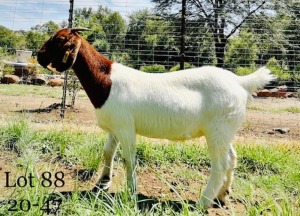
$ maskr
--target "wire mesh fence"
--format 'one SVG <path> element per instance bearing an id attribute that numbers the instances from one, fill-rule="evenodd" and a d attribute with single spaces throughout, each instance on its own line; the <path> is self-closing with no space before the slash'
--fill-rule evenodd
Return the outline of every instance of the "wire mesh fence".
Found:
<path id="1" fill-rule="evenodd" d="M 282 0 L 186 0 L 185 31 L 182 31 L 182 0 L 74 0 L 73 27 L 89 27 L 90 31 L 80 32 L 99 52 L 115 61 L 140 70 L 151 73 L 173 72 L 180 69 L 180 63 L 183 57 L 185 69 L 209 65 L 219 66 L 230 70 L 239 75 L 246 75 L 265 65 L 274 73 L 278 75 L 278 80 L 270 85 L 270 90 L 284 84 L 275 94 L 291 92 L 292 98 L 279 98 L 255 99 L 247 108 L 245 120 L 236 137 L 237 144 L 244 143 L 238 150 L 242 153 L 251 152 L 240 159 L 246 171 L 238 176 L 243 184 L 235 188 L 233 192 L 245 187 L 247 192 L 246 199 L 237 199 L 233 206 L 238 213 L 241 206 L 250 212 L 276 212 L 270 205 L 270 199 L 265 199 L 262 194 L 274 194 L 274 207 L 279 206 L 277 212 L 293 212 L 290 206 L 300 207 L 296 202 L 299 197 L 299 188 L 295 187 L 291 180 L 299 180 L 299 175 L 292 173 L 290 180 L 280 172 L 288 166 L 280 168 L 277 162 L 281 158 L 282 164 L 289 159 L 286 155 L 294 156 L 293 147 L 279 154 L 279 149 L 289 146 L 299 146 L 300 132 L 300 1 Z M 28 142 L 30 148 L 38 147 L 43 153 L 42 161 L 58 162 L 67 167 L 67 172 L 72 175 L 69 179 L 75 179 L 77 173 L 85 170 L 92 160 L 86 152 L 100 152 L 92 144 L 99 135 L 98 131 L 87 140 L 81 139 L 81 134 L 89 134 L 97 124 L 92 105 L 73 74 L 69 71 L 67 91 L 67 103 L 72 107 L 76 102 L 77 108 L 66 114 L 65 122 L 73 124 L 57 124 L 58 118 L 65 110 L 63 103 L 59 103 L 63 94 L 62 89 L 36 86 L 15 85 L 11 87 L 0 83 L 0 118 L 6 114 L 25 113 L 38 128 L 31 132 L 31 128 L 25 128 L 20 144 L 24 147 L 23 142 Z M 68 26 L 70 2 L 66 0 L 0 0 L 0 76 L 13 73 L 21 77 L 21 83 L 37 84 L 41 81 L 28 81 L 28 75 L 37 79 L 39 74 L 47 74 L 47 79 L 64 81 L 66 78 L 54 74 L 38 66 L 35 57 L 42 44 L 57 30 Z M 161 198 L 164 192 L 152 177 L 146 190 L 146 195 L 155 188 L 159 190 L 157 197 Z M 20 62 L 17 57 L 18 50 L 32 51 L 32 59 Z M 191 164 L 190 149 L 178 153 L 187 153 L 187 164 L 182 163 L 184 170 L 188 168 L 197 169 L 201 166 Z M 195 181 L 192 179 L 191 185 L 181 178 L 180 182 L 191 189 L 192 194 L 187 201 L 194 196 Z M 87 155 L 85 165 L 70 149 L 77 149 L 80 155 Z M 167 179 L 163 179 L 163 185 L 178 174 L 172 171 L 170 175 L 166 173 Z M 91 206 L 99 206 L 85 201 L 87 207 L 81 211 L 93 212 Z M 268 188 L 274 187 L 274 181 L 279 189 L 266 191 L 260 185 L 265 183 Z M 250 175 L 259 175 L 265 178 L 253 178 L 248 182 L 243 181 Z M 232 199 L 239 198 L 246 193 L 233 193 Z M 75 167 L 74 176 L 70 170 L 70 164 L 80 165 Z M 208 168 L 193 176 L 206 175 Z M 15 165 L 7 156 L 2 161 Z M 178 193 L 168 188 L 178 201 Z M 52 112 L 57 106 L 61 106 L 61 112 Z M 77 147 L 73 141 L 77 138 L 81 147 Z M 144 177 L 148 178 L 150 173 L 145 168 Z M 252 188 L 252 184 L 258 186 L 257 194 Z M 38 155 L 27 161 L 38 161 Z M 277 184 L 275 174 L 282 177 Z M 51 144 L 61 141 L 61 147 Z M 24 156 L 32 157 L 30 153 L 24 152 Z M 264 199 L 269 202 L 256 205 Z M 58 128 L 53 132 L 48 127 Z M 157 141 L 147 140 L 146 144 Z M 45 126 L 49 132 L 43 133 Z M 80 126 L 88 126 L 83 131 Z M 69 130 L 77 132 L 68 134 Z M 171 156 L 163 153 L 163 157 Z M 51 159 L 48 154 L 55 155 Z M 173 157 L 170 163 L 173 167 Z M 17 159 L 18 167 L 21 161 Z M 179 149 L 173 148 L 174 153 Z M 16 126 L 16 133 L 20 133 Z M 272 179 L 269 183 L 265 179 Z M 80 181 L 86 185 L 87 181 Z M 274 93 L 270 91 L 261 93 Z M 61 138 L 64 133 L 68 135 Z M 267 159 L 266 154 L 271 154 Z"/>
<path id="2" fill-rule="evenodd" d="M 279 76 L 277 85 L 288 85 L 289 90 L 296 92 L 299 87 L 300 75 L 300 41 L 299 32 L 300 22 L 300 1 L 290 1 L 260 0 L 256 1 L 186 0 L 185 32 L 182 32 L 182 1 L 171 0 L 167 1 L 157 0 L 142 1 L 132 0 L 125 1 L 81 0 L 74 0 L 73 26 L 77 26 L 91 28 L 90 32 L 84 32 L 83 36 L 99 51 L 115 61 L 149 72 L 162 72 L 179 70 L 180 60 L 184 57 L 185 68 L 213 65 L 227 68 L 240 75 L 246 74 L 261 66 L 266 65 Z M 54 0 L 50 2 L 43 0 L 13 0 L 2 0 L 0 14 L 0 53 L 1 59 L 15 59 L 16 50 L 23 49 L 32 51 L 33 56 L 36 56 L 37 52 L 44 41 L 58 29 L 68 26 L 68 22 L 70 2 L 65 0 Z M 182 38 L 184 38 L 184 55 L 182 53 Z"/>

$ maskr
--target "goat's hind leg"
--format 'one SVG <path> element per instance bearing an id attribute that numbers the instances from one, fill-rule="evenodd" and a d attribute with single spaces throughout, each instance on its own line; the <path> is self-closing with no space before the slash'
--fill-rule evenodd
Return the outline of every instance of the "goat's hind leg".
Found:
<path id="1" fill-rule="evenodd" d="M 128 188 L 132 194 L 135 194 L 137 190 L 137 186 L 136 167 L 136 136 L 132 126 L 127 128 L 119 131 L 116 135 L 119 141 L 120 141 L 120 145 L 122 150 L 122 156 L 125 161 L 125 165 L 127 176 L 127 184 Z"/>
<path id="2" fill-rule="evenodd" d="M 104 167 L 100 177 L 96 185 L 93 190 L 96 191 L 100 189 L 102 189 L 106 190 L 110 187 L 112 179 L 113 165 L 113 163 L 117 147 L 118 147 L 118 141 L 116 137 L 112 134 L 109 134 L 106 142 L 104 148 Z"/>
<path id="3" fill-rule="evenodd" d="M 231 143 L 230 145 L 230 149 L 228 153 L 229 160 L 229 164 L 230 166 L 227 172 L 226 177 L 227 177 L 219 193 L 217 198 L 218 202 L 222 205 L 225 205 L 226 201 L 226 197 L 228 196 L 231 191 L 231 185 L 234 178 L 234 170 L 236 167 L 237 159 L 237 155 Z"/>
<path id="4" fill-rule="evenodd" d="M 205 208 L 209 207 L 213 204 L 215 199 L 219 194 L 220 191 L 227 179 L 226 174 L 230 167 L 230 161 L 228 157 L 228 153 L 230 148 L 230 143 L 232 136 L 220 131 L 216 130 L 215 129 L 216 133 L 210 133 L 206 137 L 208 148 L 209 155 L 211 162 L 211 171 L 208 183 L 202 194 L 200 201 L 200 205 Z"/>

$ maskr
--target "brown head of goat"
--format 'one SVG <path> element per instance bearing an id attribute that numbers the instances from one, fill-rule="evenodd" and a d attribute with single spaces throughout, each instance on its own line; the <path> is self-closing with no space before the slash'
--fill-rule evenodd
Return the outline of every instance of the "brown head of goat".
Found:
<path id="1" fill-rule="evenodd" d="M 60 30 L 47 41 L 45 43 L 40 50 L 38 54 L 38 62 L 44 67 L 54 71 L 62 72 L 70 68 L 74 63 L 81 45 L 81 38 L 78 33 L 79 29 L 69 29 L 65 28 Z"/>
<path id="2" fill-rule="evenodd" d="M 79 32 L 87 29 L 72 29 L 66 28 L 58 31 L 42 46 L 38 54 L 38 62 L 44 67 L 57 72 L 62 72 L 72 67 L 95 108 L 100 108 L 108 98 L 111 86 L 110 74 L 112 61 L 106 58 L 98 52 L 83 38 L 79 34 Z"/>

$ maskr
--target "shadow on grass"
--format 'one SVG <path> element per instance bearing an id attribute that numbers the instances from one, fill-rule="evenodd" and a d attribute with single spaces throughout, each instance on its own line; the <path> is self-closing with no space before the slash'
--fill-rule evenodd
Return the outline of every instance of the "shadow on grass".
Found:
<path id="1" fill-rule="evenodd" d="M 45 108 L 31 109 L 24 109 L 16 111 L 14 112 L 25 113 L 50 113 L 52 110 L 61 108 L 62 104 L 60 103 L 54 103 L 49 106 Z"/>

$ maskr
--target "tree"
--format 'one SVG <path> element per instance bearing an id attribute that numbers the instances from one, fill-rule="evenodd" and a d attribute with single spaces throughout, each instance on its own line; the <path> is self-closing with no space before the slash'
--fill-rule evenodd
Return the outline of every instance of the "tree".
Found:
<path id="1" fill-rule="evenodd" d="M 226 53 L 225 58 L 226 67 L 229 68 L 236 68 L 237 66 L 250 67 L 254 67 L 256 61 L 258 57 L 258 51 L 259 53 L 258 47 L 256 43 L 256 39 L 253 33 L 245 31 L 241 31 L 239 35 L 235 37 L 229 39 L 229 44 L 228 44 Z"/>
<path id="2" fill-rule="evenodd" d="M 261 14 L 256 14 L 252 16 L 251 20 L 247 20 L 242 28 L 243 30 L 250 31 L 254 33 L 259 50 L 257 64 L 263 65 L 267 64 L 270 59 L 275 58 L 280 66 L 282 68 L 286 70 L 293 70 L 297 65 L 300 60 L 300 47 L 299 43 L 300 39 L 299 34 L 300 24 L 300 3 L 291 1 L 274 1 L 273 9 L 277 13 Z"/>
<path id="3" fill-rule="evenodd" d="M 108 10 L 107 8 L 99 7 L 99 8 L 96 15 L 101 14 L 101 15 L 106 14 L 100 21 L 102 22 L 104 32 L 106 33 L 107 39 L 110 44 L 111 48 L 111 49 L 115 50 L 120 49 L 124 47 L 124 41 L 126 33 L 127 26 L 125 21 L 119 13 L 119 12 Z"/>
<path id="4" fill-rule="evenodd" d="M 190 63 L 196 66 L 201 66 L 209 64 L 210 65 L 216 65 L 216 56 L 214 50 L 214 42 L 212 33 L 206 28 L 205 23 L 200 20 L 190 19 L 186 21 L 185 44 L 185 61 Z M 181 18 L 176 17 L 172 19 L 172 26 L 174 26 L 175 32 L 181 32 Z M 176 45 L 179 47 L 179 40 Z M 180 58 L 178 54 L 178 62 Z"/>
<path id="5" fill-rule="evenodd" d="M 187 11 L 190 11 L 187 15 L 190 19 L 199 20 L 205 23 L 206 28 L 212 33 L 213 37 L 215 53 L 217 61 L 217 66 L 222 67 L 224 63 L 225 52 L 225 48 L 228 42 L 228 39 L 237 32 L 244 23 L 248 19 L 255 14 L 260 13 L 266 12 L 269 10 L 263 10 L 272 3 L 269 1 L 268 5 L 266 0 L 247 1 L 243 0 L 189 0 L 187 6 Z M 156 5 L 156 10 L 163 15 L 167 13 L 177 17 L 179 13 L 174 13 L 174 11 L 178 11 L 180 7 L 181 1 L 175 0 L 152 0 Z"/>
<path id="6" fill-rule="evenodd" d="M 300 56 L 300 8 L 300 2 L 295 1 L 290 4 L 287 4 L 287 9 L 285 15 L 286 16 L 288 16 L 289 20 L 289 22 L 285 27 L 283 32 L 287 42 L 286 46 L 287 50 L 287 58 L 288 64 L 290 69 L 293 70 L 296 68 L 300 69 L 299 68 Z"/>
<path id="7" fill-rule="evenodd" d="M 40 33 L 34 30 L 31 30 L 27 32 L 25 37 L 26 41 L 26 47 L 31 50 L 33 51 L 33 55 L 35 56 L 40 48 L 47 39 L 48 39 L 49 35 L 44 33 Z"/>
<path id="8" fill-rule="evenodd" d="M 31 27 L 31 30 L 27 31 L 24 36 L 26 41 L 26 48 L 31 50 L 33 51 L 33 55 L 36 55 L 39 49 L 46 40 L 57 31 L 60 29 L 60 26 L 52 21 L 50 21 L 40 25 L 38 25 Z"/>
<path id="9" fill-rule="evenodd" d="M 123 52 L 125 48 L 124 42 L 126 33 L 127 26 L 125 21 L 119 13 L 111 10 L 109 8 L 100 6 L 95 12 L 91 7 L 88 8 L 76 9 L 74 14 L 74 26 L 86 27 L 92 30 L 82 33 L 83 37 L 87 39 L 95 48 L 97 50 L 105 55 L 109 54 L 112 59 L 127 65 L 131 64 L 130 63 L 130 58 L 128 54 Z"/>
<path id="10" fill-rule="evenodd" d="M 15 53 L 16 48 L 17 49 L 24 48 L 25 45 L 24 40 L 22 33 L 17 33 L 3 26 L 0 26 L 0 42 L 1 52 L 3 53 L 7 53 L 11 54 Z"/>
<path id="11" fill-rule="evenodd" d="M 32 31 L 37 31 L 41 33 L 49 35 L 49 36 L 53 34 L 60 29 L 60 26 L 52 21 L 48 21 L 50 22 L 47 22 L 42 25 L 37 25 L 31 28 Z"/>
<path id="12" fill-rule="evenodd" d="M 179 51 L 175 44 L 176 43 L 175 38 L 173 33 L 175 29 L 173 27 L 172 22 L 171 22 L 160 17 L 156 16 L 149 10 L 146 9 L 133 12 L 129 17 L 128 31 L 127 32 L 125 42 L 126 40 L 125 46 L 136 66 L 138 68 L 145 65 L 157 63 L 162 64 L 166 66 L 170 66 L 170 62 L 174 61 L 173 56 L 177 56 Z"/>
<path id="13" fill-rule="evenodd" d="M 148 60 L 152 64 L 155 62 L 169 66 L 169 62 L 172 61 L 174 54 L 179 52 L 178 48 L 175 45 L 176 42 L 174 37 L 171 32 L 173 32 L 172 22 L 164 20 L 156 16 L 150 16 L 146 21 L 144 31 L 140 33 L 141 35 L 141 39 L 147 47 L 146 49 L 149 51 Z"/>
<path id="14" fill-rule="evenodd" d="M 122 42 L 123 42 L 125 37 L 126 31 L 126 25 L 125 21 L 119 13 L 111 10 L 106 7 L 100 7 L 95 11 L 90 7 L 88 8 L 76 9 L 74 13 L 74 26 L 86 27 L 91 29 L 91 31 L 85 32 L 83 34 L 86 39 L 94 45 L 99 51 L 103 51 L 102 49 L 107 52 L 115 49 L 119 49 L 124 46 Z"/>
<path id="15" fill-rule="evenodd" d="M 281 65 L 285 65 L 286 56 L 287 48 L 286 50 L 287 41 L 284 36 L 284 29 L 288 22 L 287 17 L 276 14 L 270 15 L 261 14 L 257 14 L 252 16 L 251 20 L 247 20 L 244 25 L 239 31 L 245 31 L 250 32 L 254 35 L 255 39 L 255 43 L 258 49 L 258 58 L 256 64 L 260 65 L 264 65 L 268 62 L 270 58 L 275 57 L 279 61 Z"/>
<path id="16" fill-rule="evenodd" d="M 133 64 L 137 66 L 138 69 L 140 67 L 139 63 L 144 61 L 146 56 L 142 56 L 141 50 L 146 50 L 146 48 L 143 43 L 141 37 L 141 33 L 145 30 L 146 24 L 147 21 L 151 13 L 149 10 L 145 9 L 146 10 L 142 10 L 136 11 L 129 15 L 128 19 L 129 18 L 127 31 L 125 39 L 126 43 L 125 44 L 125 48 L 131 57 Z"/>

